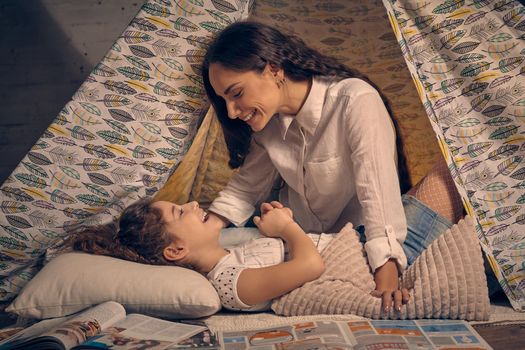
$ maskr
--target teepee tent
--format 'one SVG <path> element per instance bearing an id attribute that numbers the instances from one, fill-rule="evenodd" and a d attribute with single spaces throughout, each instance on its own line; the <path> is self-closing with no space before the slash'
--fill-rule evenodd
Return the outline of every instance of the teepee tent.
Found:
<path id="1" fill-rule="evenodd" d="M 180 200 L 195 199 L 208 204 L 230 175 L 220 129 L 208 110 L 200 76 L 200 64 L 209 38 L 229 23 L 247 17 L 269 23 L 285 31 L 297 33 L 318 50 L 366 73 L 391 98 L 405 148 L 412 184 L 416 183 L 430 168 L 440 152 L 444 155 L 468 213 L 476 219 L 479 241 L 514 308 L 525 309 L 525 236 L 524 147 L 525 90 L 523 83 L 525 51 L 525 8 L 517 1 L 502 0 L 444 1 L 360 1 L 328 0 L 324 1 L 246 0 L 149 0 L 142 8 L 111 49 L 0 188 L 0 279 L 0 301 L 9 302 L 40 268 L 47 249 L 79 227 L 109 221 L 136 198 L 147 195 Z"/>

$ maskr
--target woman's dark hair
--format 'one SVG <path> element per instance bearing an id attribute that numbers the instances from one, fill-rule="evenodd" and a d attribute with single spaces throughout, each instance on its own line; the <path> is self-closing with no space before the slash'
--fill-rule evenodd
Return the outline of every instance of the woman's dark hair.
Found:
<path id="1" fill-rule="evenodd" d="M 73 248 L 73 250 L 82 251 L 93 254 L 110 256 L 139 263 L 159 265 L 173 265 L 174 263 L 165 259 L 163 253 L 164 248 L 170 244 L 172 240 L 168 232 L 163 229 L 160 212 L 151 207 L 152 200 L 146 197 L 130 205 L 123 211 L 118 222 L 113 222 L 103 225 L 89 227 L 74 235 L 66 242 L 66 246 Z"/>
<path id="2" fill-rule="evenodd" d="M 393 116 L 389 101 L 380 90 L 369 78 L 357 71 L 339 62 L 334 58 L 324 55 L 306 45 L 302 39 L 292 35 L 286 35 L 274 28 L 258 22 L 243 21 L 232 24 L 225 28 L 211 43 L 205 56 L 202 68 L 203 80 L 206 92 L 216 112 L 222 126 L 230 157 L 229 165 L 233 168 L 241 167 L 248 152 L 251 139 L 252 131 L 246 123 L 239 119 L 229 119 L 224 99 L 216 94 L 209 81 L 209 68 L 211 63 L 219 63 L 226 68 L 240 72 L 253 71 L 262 73 L 268 63 L 272 64 L 283 69 L 286 78 L 295 81 L 303 81 L 315 76 L 321 76 L 339 78 L 359 78 L 373 86 L 379 93 L 391 117 L 395 127 L 398 156 L 398 167 L 401 189 L 403 193 L 409 189 L 410 184 L 397 123 Z"/>

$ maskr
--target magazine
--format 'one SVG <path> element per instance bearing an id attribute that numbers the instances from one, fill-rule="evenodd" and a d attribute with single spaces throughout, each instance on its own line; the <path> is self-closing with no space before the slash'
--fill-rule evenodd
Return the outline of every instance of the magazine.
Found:
<path id="1" fill-rule="evenodd" d="M 12 337 L 0 342 L 0 350 L 9 350 L 28 349 L 41 350 L 48 349 L 52 350 L 109 349 L 149 349 L 153 350 L 164 349 L 204 332 L 208 329 L 201 325 L 194 325 L 168 321 L 139 314 L 131 314 L 127 315 L 123 306 L 117 302 L 110 301 L 101 304 L 69 317 L 41 321 L 19 332 Z"/>
<path id="2" fill-rule="evenodd" d="M 492 349 L 467 322 L 460 320 L 354 320 L 350 321 L 314 321 L 297 323 L 264 329 L 245 331 L 221 332 L 217 335 L 224 350 L 245 349 L 284 350 L 333 349 L 376 350 L 383 349 L 468 349 L 487 350 Z"/>
<path id="3" fill-rule="evenodd" d="M 221 348 L 218 337 L 214 334 L 208 329 L 207 329 L 199 333 L 176 344 L 170 345 L 166 350 L 173 350 L 188 349 L 190 348 L 195 349 L 199 349 L 220 350 Z"/>

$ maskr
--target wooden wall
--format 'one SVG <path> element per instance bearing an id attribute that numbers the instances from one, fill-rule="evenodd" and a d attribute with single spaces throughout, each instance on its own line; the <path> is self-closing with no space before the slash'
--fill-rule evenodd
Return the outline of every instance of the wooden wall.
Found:
<path id="1" fill-rule="evenodd" d="M 84 80 L 94 66 L 103 56 L 131 21 L 145 0 L 0 0 L 0 184 L 5 180 Z"/>

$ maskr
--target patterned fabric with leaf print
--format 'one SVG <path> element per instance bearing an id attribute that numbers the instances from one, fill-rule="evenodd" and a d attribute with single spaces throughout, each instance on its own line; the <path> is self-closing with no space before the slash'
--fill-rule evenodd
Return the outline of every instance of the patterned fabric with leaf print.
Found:
<path id="1" fill-rule="evenodd" d="M 228 24 L 247 16 L 249 8 L 249 0 L 152 0 L 145 3 L 138 14 L 37 142 L 0 188 L 0 303 L 10 301 L 39 269 L 45 250 L 79 227 L 107 222 L 120 213 L 123 208 L 139 197 L 154 194 L 167 179 L 189 148 L 198 125 L 207 108 L 200 72 L 200 66 L 209 38 Z"/>
<path id="2" fill-rule="evenodd" d="M 476 218 L 478 237 L 502 287 L 515 309 L 525 311 L 525 73 L 525 8 L 518 1 L 502 0 L 447 0 L 423 2 L 384 0 L 393 28 L 426 110 L 469 214 Z"/>

